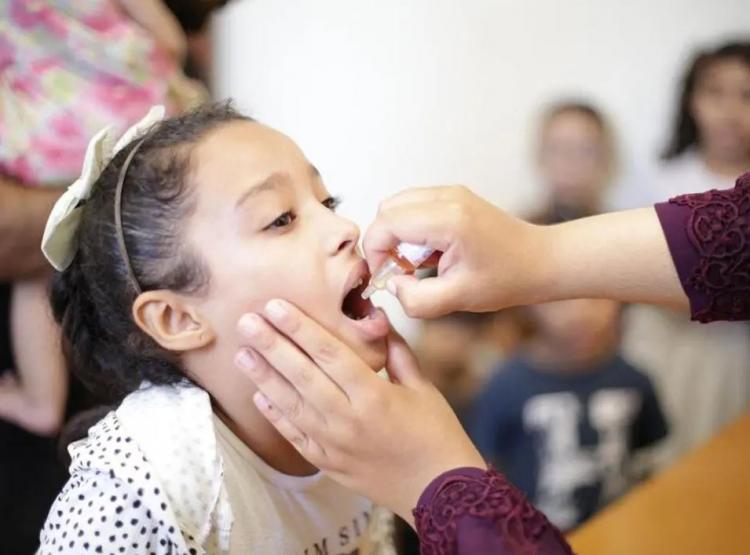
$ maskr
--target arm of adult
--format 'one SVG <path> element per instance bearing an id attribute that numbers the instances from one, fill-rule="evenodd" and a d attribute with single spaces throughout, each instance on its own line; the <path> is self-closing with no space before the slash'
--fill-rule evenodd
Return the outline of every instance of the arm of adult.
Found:
<path id="1" fill-rule="evenodd" d="M 144 28 L 172 54 L 177 61 L 182 65 L 187 53 L 187 38 L 177 19 L 162 0 L 118 0 L 124 10 L 133 20 Z"/>
<path id="2" fill-rule="evenodd" d="M 52 436 L 57 434 L 64 420 L 65 406 L 67 398 L 68 378 L 60 345 L 60 329 L 51 316 L 47 294 L 48 278 L 42 277 L 31 280 L 24 280 L 13 284 L 10 319 L 11 325 L 11 343 L 14 347 L 15 373 L 7 372 L 0 377 L 0 418 L 11 421 L 33 433 L 44 436 Z"/>
<path id="3" fill-rule="evenodd" d="M 506 554 L 528 553 L 563 554 L 571 551 L 558 531 L 500 474 L 488 468 L 439 391 L 419 374 L 415 359 L 403 340 L 394 334 L 389 338 L 387 369 L 392 381 L 381 380 L 354 352 L 294 306 L 276 299 L 265 307 L 264 317 L 249 313 L 240 320 L 239 331 L 247 348 L 240 352 L 236 362 L 259 388 L 254 398 L 258 408 L 304 457 L 347 487 L 396 512 L 416 527 L 424 553 L 440 555 L 485 553 Z"/>
<path id="4" fill-rule="evenodd" d="M 392 279 L 388 289 L 395 293 L 410 316 L 423 318 L 437 316 L 454 311 L 490 311 L 509 306 L 580 297 L 605 297 L 624 301 L 660 303 L 687 307 L 687 298 L 679 280 L 657 212 L 654 207 L 602 215 L 551 226 L 532 225 L 508 214 L 463 187 L 436 187 L 404 191 L 383 202 L 376 219 L 365 235 L 364 248 L 371 270 L 377 269 L 390 249 L 401 241 L 428 245 L 442 252 L 437 265 L 437 277 L 418 280 L 412 276 L 400 276 Z"/>
<path id="5" fill-rule="evenodd" d="M 22 187 L 10 180 L 0 176 L 0 281 L 15 281 L 43 271 L 48 265 L 44 259 L 40 247 L 44 227 L 53 205 L 62 192 L 59 190 Z"/>

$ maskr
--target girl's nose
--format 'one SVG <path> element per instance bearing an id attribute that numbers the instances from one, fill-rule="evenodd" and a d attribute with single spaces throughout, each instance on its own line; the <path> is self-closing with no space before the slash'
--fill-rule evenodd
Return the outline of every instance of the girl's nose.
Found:
<path id="1" fill-rule="evenodd" d="M 354 251 L 359 240 L 360 234 L 358 227 L 352 222 L 339 216 L 334 216 L 334 220 L 332 223 L 332 230 L 329 237 L 328 251 L 332 256 L 347 252 Z"/>

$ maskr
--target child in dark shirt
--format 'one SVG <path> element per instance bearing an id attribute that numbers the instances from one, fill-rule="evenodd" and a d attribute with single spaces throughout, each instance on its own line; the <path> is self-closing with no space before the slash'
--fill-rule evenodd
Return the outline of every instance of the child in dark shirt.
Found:
<path id="1" fill-rule="evenodd" d="M 512 482 L 526 493 L 551 521 L 565 531 L 573 528 L 589 517 L 604 504 L 623 493 L 633 482 L 632 464 L 635 451 L 655 443 L 667 434 L 667 426 L 652 384 L 646 376 L 623 360 L 617 353 L 620 305 L 612 301 L 584 299 L 543 304 L 528 308 L 536 332 L 517 356 L 502 366 L 475 403 L 470 421 L 470 434 L 483 454 L 501 468 Z"/>

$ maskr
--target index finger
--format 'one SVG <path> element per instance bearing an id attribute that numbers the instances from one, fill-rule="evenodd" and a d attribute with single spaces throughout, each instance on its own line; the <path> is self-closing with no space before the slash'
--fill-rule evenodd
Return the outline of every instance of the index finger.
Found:
<path id="1" fill-rule="evenodd" d="M 364 253 L 370 269 L 373 273 L 381 266 L 389 251 L 401 242 L 407 242 L 422 245 L 426 245 L 437 251 L 445 252 L 451 244 L 451 234 L 446 224 L 446 218 L 447 204 L 439 202 L 429 201 L 402 204 L 381 210 L 364 235 L 363 244 Z"/>
<path id="2" fill-rule="evenodd" d="M 387 198 L 381 202 L 378 208 L 381 211 L 390 209 L 400 205 L 419 202 L 432 202 L 444 200 L 450 197 L 456 191 L 456 186 L 450 185 L 445 185 L 441 186 L 415 187 L 403 190 Z"/>
<path id="3" fill-rule="evenodd" d="M 274 403 L 278 406 L 299 426 L 303 426 L 303 419 L 310 421 L 316 419 L 309 413 L 308 406 L 315 407 L 319 414 L 348 402 L 346 394 L 296 345 L 271 324 L 256 314 L 246 314 L 241 317 L 238 323 L 238 329 L 252 351 L 242 350 L 234 360 L 267 396 L 273 398 Z"/>
<path id="4" fill-rule="evenodd" d="M 355 353 L 345 344 L 307 315 L 292 304 L 278 298 L 268 302 L 263 313 L 275 327 L 316 363 L 319 368 L 324 371 L 333 383 L 343 390 L 349 399 L 353 401 L 364 392 L 368 391 L 380 381 L 375 372 Z M 282 368 L 276 368 L 283 372 Z"/>

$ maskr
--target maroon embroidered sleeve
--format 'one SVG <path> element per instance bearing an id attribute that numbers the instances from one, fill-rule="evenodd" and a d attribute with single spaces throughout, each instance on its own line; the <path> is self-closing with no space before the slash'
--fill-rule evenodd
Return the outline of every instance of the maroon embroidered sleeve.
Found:
<path id="1" fill-rule="evenodd" d="M 505 555 L 571 555 L 572 551 L 558 530 L 526 500 L 521 492 L 507 482 L 504 476 L 492 469 L 484 470 L 477 468 L 458 468 L 442 474 L 432 481 L 421 496 L 417 507 L 413 512 L 420 541 L 422 555 L 471 555 L 482 554 Z"/>
<path id="2" fill-rule="evenodd" d="M 750 172 L 738 178 L 735 188 L 722 191 L 715 190 L 676 197 L 655 207 L 663 229 L 682 285 L 690 301 L 692 319 L 703 323 L 718 320 L 750 320 Z"/>

